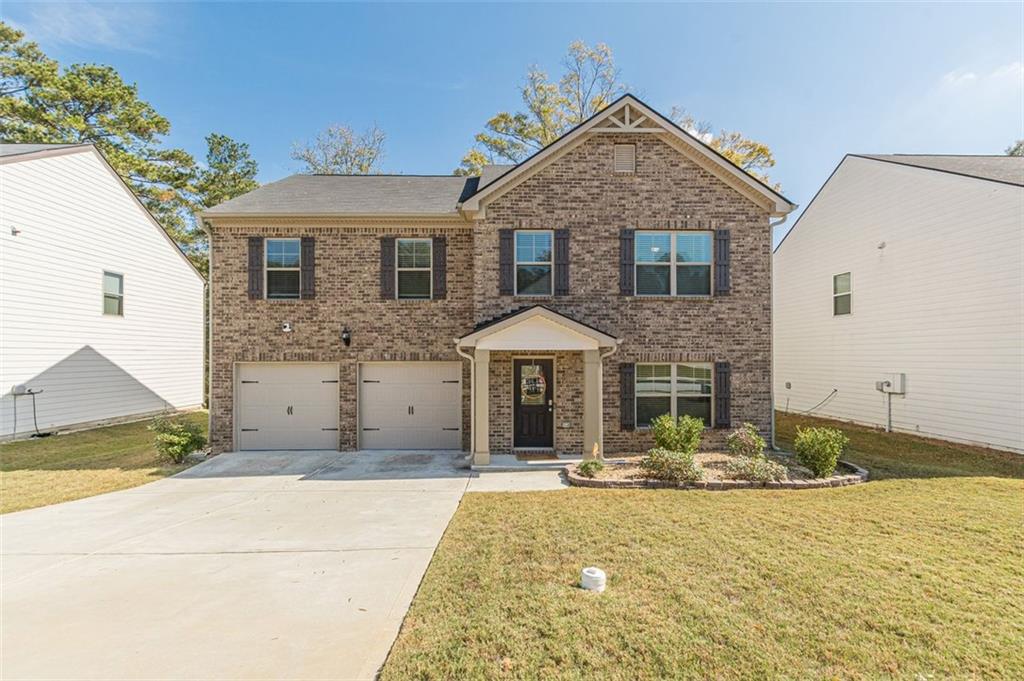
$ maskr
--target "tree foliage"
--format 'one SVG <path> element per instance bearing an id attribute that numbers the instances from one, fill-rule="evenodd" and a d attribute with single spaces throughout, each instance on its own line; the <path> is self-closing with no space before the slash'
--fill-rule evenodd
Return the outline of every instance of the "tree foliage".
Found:
<path id="1" fill-rule="evenodd" d="M 195 222 L 194 212 L 255 188 L 256 163 L 249 156 L 247 146 L 222 135 L 208 136 L 208 168 L 200 169 L 191 155 L 182 149 L 164 147 L 163 139 L 171 130 L 170 122 L 139 96 L 136 84 L 126 83 L 112 66 L 92 64 L 73 64 L 63 69 L 20 31 L 0 21 L 0 140 L 11 143 L 93 143 L 149 210 L 201 269 L 205 263 L 205 235 Z"/>
<path id="2" fill-rule="evenodd" d="M 321 131 L 313 140 L 294 145 L 291 155 L 293 159 L 304 163 L 301 172 L 309 174 L 347 174 L 361 175 L 379 173 L 386 134 L 375 125 L 360 133 L 345 125 L 334 124 Z"/>
<path id="3" fill-rule="evenodd" d="M 1009 156 L 1024 156 L 1024 140 L 1017 140 L 1012 144 L 1006 148 L 1005 153 Z"/>
<path id="4" fill-rule="evenodd" d="M 496 163 L 518 163 L 556 140 L 571 129 L 605 108 L 627 90 L 614 61 L 612 50 L 602 42 L 591 48 L 580 40 L 569 44 L 568 52 L 562 61 L 563 71 L 557 81 L 550 80 L 547 74 L 535 66 L 530 67 L 520 91 L 524 109 L 516 112 L 500 112 L 487 122 L 484 130 L 475 136 L 475 144 L 465 155 L 459 167 L 453 172 L 457 175 L 478 175 L 485 165 Z M 696 119 L 684 109 L 674 107 L 670 116 L 675 123 L 757 178 L 769 182 L 767 171 L 776 164 L 769 146 L 737 132 L 722 130 L 715 134 L 710 123 Z"/>

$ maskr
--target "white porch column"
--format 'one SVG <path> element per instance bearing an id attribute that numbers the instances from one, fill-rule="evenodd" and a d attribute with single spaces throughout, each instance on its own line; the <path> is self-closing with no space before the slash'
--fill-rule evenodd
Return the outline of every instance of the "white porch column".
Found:
<path id="1" fill-rule="evenodd" d="M 476 348 L 474 352 L 474 374 L 473 399 L 474 403 L 473 408 L 474 420 L 472 449 L 473 453 L 473 465 L 489 465 L 490 461 L 489 446 L 489 368 L 490 350 Z"/>
<path id="2" fill-rule="evenodd" d="M 597 458 L 603 459 L 603 366 L 599 350 L 583 350 L 584 365 L 583 388 L 583 440 L 584 444 L 583 459 L 588 460 L 594 458 L 593 454 L 596 446 Z"/>

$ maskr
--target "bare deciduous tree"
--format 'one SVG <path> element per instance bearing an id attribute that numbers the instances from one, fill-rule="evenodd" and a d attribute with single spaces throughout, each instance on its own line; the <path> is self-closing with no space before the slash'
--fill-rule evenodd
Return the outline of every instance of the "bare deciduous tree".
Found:
<path id="1" fill-rule="evenodd" d="M 302 162 L 304 166 L 300 172 L 308 174 L 345 174 L 362 175 L 380 173 L 379 164 L 383 157 L 383 148 L 386 137 L 385 133 L 374 124 L 364 132 L 357 133 L 347 126 L 339 124 L 329 126 L 313 139 L 303 144 L 295 144 L 291 153 L 292 159 Z"/>

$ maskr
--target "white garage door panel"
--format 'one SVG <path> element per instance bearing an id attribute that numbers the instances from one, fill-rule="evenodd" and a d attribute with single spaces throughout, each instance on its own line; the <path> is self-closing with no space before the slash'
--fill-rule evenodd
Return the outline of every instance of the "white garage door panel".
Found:
<path id="1" fill-rule="evenodd" d="M 328 363 L 268 363 L 264 364 L 241 364 L 238 369 L 239 449 L 338 449 L 338 409 L 339 389 L 337 365 Z"/>
<path id="2" fill-rule="evenodd" d="M 368 449 L 461 449 L 462 390 L 461 385 L 462 365 L 457 362 L 395 362 L 362 364 L 360 368 L 360 387 L 359 402 L 361 447 Z"/>

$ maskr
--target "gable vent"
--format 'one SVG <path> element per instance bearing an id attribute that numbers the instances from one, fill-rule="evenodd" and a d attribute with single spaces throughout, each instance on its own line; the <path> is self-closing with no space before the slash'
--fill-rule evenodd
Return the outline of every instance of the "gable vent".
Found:
<path id="1" fill-rule="evenodd" d="M 614 172 L 619 173 L 635 173 L 635 144 L 614 144 Z"/>

